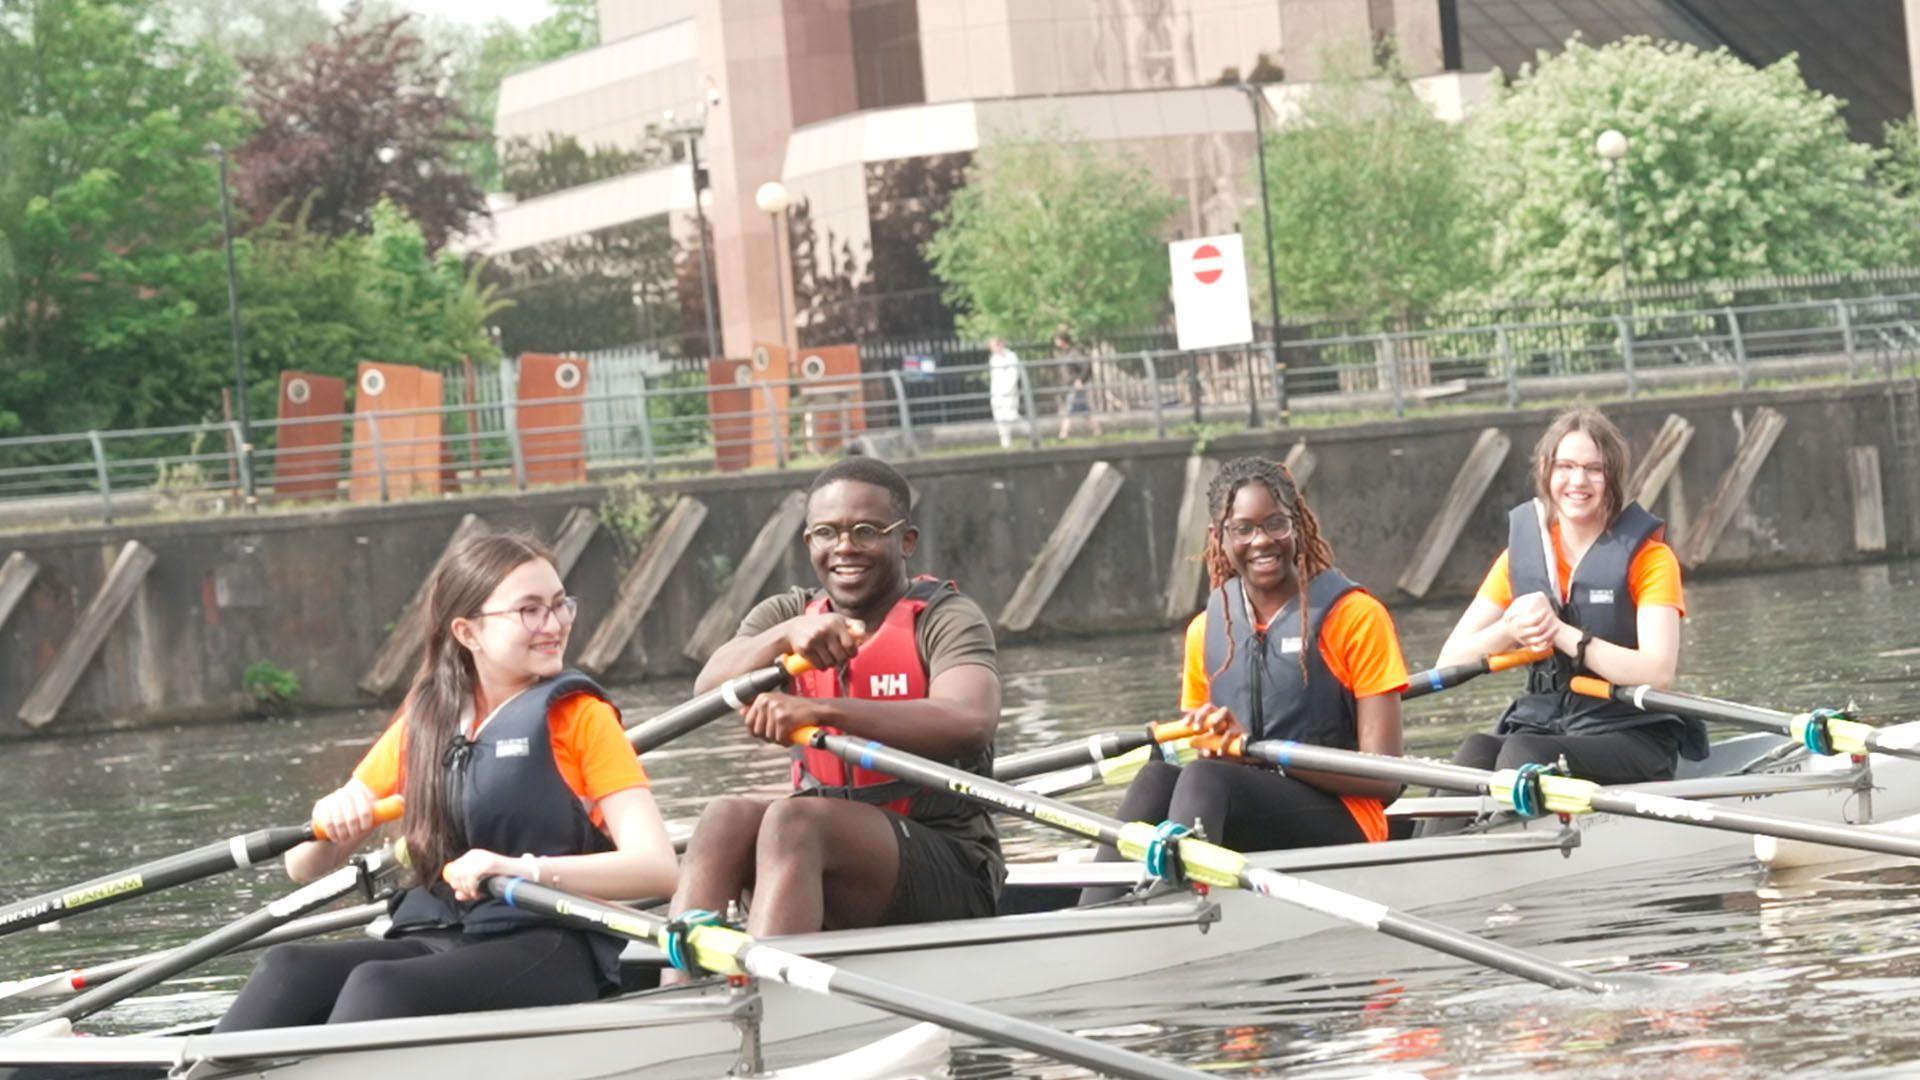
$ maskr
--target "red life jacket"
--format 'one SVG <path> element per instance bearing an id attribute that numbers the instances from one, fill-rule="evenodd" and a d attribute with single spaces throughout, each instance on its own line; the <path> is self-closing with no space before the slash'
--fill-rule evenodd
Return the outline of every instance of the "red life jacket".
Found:
<path id="1" fill-rule="evenodd" d="M 920 654 L 917 636 L 917 619 L 942 591 L 957 592 L 952 582 L 919 575 L 861 647 L 852 661 L 838 669 L 809 671 L 794 679 L 794 692 L 802 697 L 825 698 L 847 697 L 870 700 L 915 700 L 927 697 L 929 680 L 925 658 Z M 855 799 L 908 815 L 919 788 L 881 772 L 857 766 L 850 767 L 838 755 L 807 746 L 793 750 L 792 778 L 796 791 Z M 810 614 L 833 611 L 829 597 L 824 592 L 809 602 L 805 611 Z M 829 726 L 828 733 L 840 733 Z"/>

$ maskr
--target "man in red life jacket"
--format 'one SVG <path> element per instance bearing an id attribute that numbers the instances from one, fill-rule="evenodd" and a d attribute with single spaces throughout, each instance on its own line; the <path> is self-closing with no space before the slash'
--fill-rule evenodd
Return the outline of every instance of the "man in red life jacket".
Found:
<path id="1" fill-rule="evenodd" d="M 743 713 L 753 736 L 784 746 L 789 732 L 806 725 L 832 728 L 989 776 L 1002 693 L 991 626 L 978 606 L 945 581 L 909 577 L 907 562 L 918 544 L 906 481 L 879 460 L 856 456 L 828 467 L 809 486 L 803 539 L 821 588 L 790 590 L 762 601 L 745 617 L 736 637 L 713 654 L 695 682 L 701 692 L 790 652 L 805 657 L 817 670 L 796 680 L 793 693 L 763 693 Z M 847 768 L 833 754 L 793 751 L 796 795 L 773 800 L 729 795 L 707 805 L 688 847 L 671 910 L 719 910 L 751 889 L 747 930 L 756 936 L 992 915 L 1005 874 L 995 826 L 984 809 L 947 792 L 920 790 L 879 773 Z"/>

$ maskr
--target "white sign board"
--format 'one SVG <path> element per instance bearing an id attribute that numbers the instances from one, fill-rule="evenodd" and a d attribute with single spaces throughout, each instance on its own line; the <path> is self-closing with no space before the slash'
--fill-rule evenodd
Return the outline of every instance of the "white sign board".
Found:
<path id="1" fill-rule="evenodd" d="M 1246 344 L 1254 340 L 1242 238 L 1238 233 L 1219 236 L 1177 241 L 1169 243 L 1178 346 L 1182 350 L 1204 349 Z"/>

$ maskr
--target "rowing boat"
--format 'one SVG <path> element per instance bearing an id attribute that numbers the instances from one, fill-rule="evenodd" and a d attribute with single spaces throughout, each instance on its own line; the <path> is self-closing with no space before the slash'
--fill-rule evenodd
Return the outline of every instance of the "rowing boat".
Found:
<path id="1" fill-rule="evenodd" d="M 67 1040 L 0 1040 L 0 1065 L 143 1066 L 188 1077 L 354 1078 L 399 1073 L 452 1077 L 519 1069 L 544 1076 L 712 1076 L 727 1069 L 744 1044 L 779 1044 L 886 1018 L 868 1007 L 767 985 L 748 991 L 708 979 L 687 989 L 638 994 L 593 1005 L 218 1035 L 195 1034 Z M 982 919 L 791 936 L 777 940 L 782 949 L 831 961 L 842 968 L 961 1001 L 980 1003 L 1054 995 L 1069 987 L 1128 979 L 1326 932 L 1344 925 L 1316 915 L 1278 910 L 1248 893 L 1165 890 L 1095 908 L 1042 911 Z M 1602 814 L 1576 819 L 1522 819 L 1481 798 L 1403 799 L 1388 810 L 1391 816 L 1473 815 L 1477 823 L 1452 836 L 1260 854 L 1253 862 L 1411 912 L 1660 860 L 1734 856 L 1751 851 L 1747 836 Z M 1685 763 L 1682 779 L 1633 789 L 1820 821 L 1854 823 L 1920 812 L 1920 762 L 1876 754 L 1864 759 L 1811 756 L 1788 738 L 1750 734 L 1718 743 L 1707 762 Z M 1016 899 L 1084 885 L 1139 880 L 1133 864 L 1046 863 L 1011 866 L 1008 896 Z M 665 958 L 650 946 L 632 945 L 625 956 L 629 965 L 658 966 Z M 1920 723 L 1897 728 L 1920 736 Z"/>

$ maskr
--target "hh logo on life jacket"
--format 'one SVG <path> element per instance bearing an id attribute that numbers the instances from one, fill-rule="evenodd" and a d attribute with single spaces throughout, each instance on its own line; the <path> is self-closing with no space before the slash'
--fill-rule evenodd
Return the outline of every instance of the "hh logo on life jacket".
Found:
<path id="1" fill-rule="evenodd" d="M 1589 604 L 1613 604 L 1615 600 L 1615 589 L 1590 589 L 1588 596 Z"/>
<path id="2" fill-rule="evenodd" d="M 906 673 L 895 673 L 893 674 L 878 674 L 870 676 L 870 696 L 875 697 L 900 697 L 908 694 L 908 681 Z"/>

